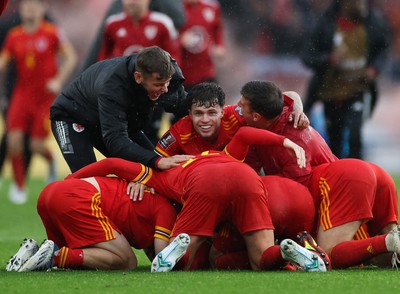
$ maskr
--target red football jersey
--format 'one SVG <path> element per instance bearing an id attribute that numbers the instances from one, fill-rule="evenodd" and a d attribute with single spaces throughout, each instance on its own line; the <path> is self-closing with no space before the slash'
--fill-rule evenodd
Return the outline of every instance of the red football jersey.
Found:
<path id="1" fill-rule="evenodd" d="M 275 122 L 269 128 L 270 131 L 286 137 L 305 149 L 307 168 L 299 168 L 295 157 L 290 156 L 284 147 L 276 146 L 267 146 L 263 145 L 253 146 L 256 154 L 251 154 L 248 158 L 255 158 L 248 163 L 257 170 L 263 168 L 266 175 L 280 175 L 294 180 L 308 186 L 312 171 L 312 167 L 320 164 L 337 160 L 337 158 L 331 151 L 324 139 L 310 126 L 306 129 L 301 130 L 293 128 L 293 124 L 287 120 L 293 109 L 293 100 L 286 98 L 283 112 Z"/>
<path id="2" fill-rule="evenodd" d="M 180 54 L 178 38 L 178 33 L 172 21 L 167 15 L 157 12 L 152 11 L 135 23 L 125 12 L 113 15 L 107 18 L 106 24 L 102 40 L 102 44 L 98 59 L 101 60 L 113 57 L 130 55 L 136 53 L 145 47 L 156 45 L 167 51 L 179 62 L 180 60 Z"/>
<path id="3" fill-rule="evenodd" d="M 190 32 L 191 38 L 191 44 L 182 48 L 182 61 L 180 66 L 185 76 L 185 85 L 192 86 L 198 83 L 215 77 L 216 74 L 214 65 L 212 60 L 211 51 L 213 45 L 223 45 L 223 28 L 221 18 L 221 10 L 217 1 L 202 0 L 194 4 L 188 3 L 184 3 L 186 17 L 187 21 L 180 31 L 181 38 L 185 32 Z"/>
<path id="4" fill-rule="evenodd" d="M 63 36 L 55 25 L 45 21 L 43 21 L 39 28 L 34 32 L 30 33 L 25 31 L 23 26 L 16 26 L 10 30 L 6 38 L 2 53 L 7 54 L 14 60 L 16 65 L 18 78 L 16 87 L 27 88 L 31 92 L 42 92 L 45 87 L 45 83 L 51 78 L 55 76 L 57 72 L 57 55 L 65 36 Z"/>
<path id="5" fill-rule="evenodd" d="M 156 147 L 156 151 L 161 155 L 167 157 L 179 154 L 189 154 L 193 155 L 198 154 L 206 150 L 217 150 L 222 151 L 229 142 L 240 127 L 246 125 L 245 121 L 241 114 L 237 105 L 224 106 L 224 114 L 221 120 L 221 125 L 216 144 L 212 144 L 204 139 L 194 130 L 192 121 L 189 115 L 175 123 L 162 137 L 159 141 Z"/>

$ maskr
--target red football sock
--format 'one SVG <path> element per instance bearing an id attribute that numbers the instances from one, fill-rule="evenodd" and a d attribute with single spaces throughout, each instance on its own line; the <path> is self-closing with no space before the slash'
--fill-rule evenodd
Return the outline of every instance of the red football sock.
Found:
<path id="1" fill-rule="evenodd" d="M 26 169 L 25 164 L 24 158 L 23 154 L 18 154 L 20 155 L 13 156 L 11 160 L 12 160 L 12 164 L 14 173 L 14 178 L 16 183 L 19 188 L 25 188 Z"/>
<path id="2" fill-rule="evenodd" d="M 247 251 L 241 251 L 239 252 L 232 252 L 226 253 L 216 258 L 214 263 L 214 267 L 215 269 L 224 270 L 247 270 L 251 269 L 251 268 L 248 256 Z"/>
<path id="3" fill-rule="evenodd" d="M 67 247 L 63 247 L 54 255 L 54 259 L 53 263 L 55 267 L 56 266 L 60 268 L 77 268 L 82 267 L 84 259 L 83 249 L 72 249 Z"/>
<path id="4" fill-rule="evenodd" d="M 331 253 L 331 257 L 332 267 L 337 269 L 341 268 L 345 268 L 359 265 L 377 255 L 388 252 L 386 246 L 385 242 L 386 234 L 377 236 L 362 240 L 355 240 L 343 242 L 337 245 L 332 249 Z"/>
<path id="5" fill-rule="evenodd" d="M 260 269 L 263 270 L 274 270 L 279 269 L 285 265 L 286 261 L 284 260 L 280 251 L 280 246 L 278 245 L 274 245 L 265 250 L 263 254 L 262 255 L 260 263 Z"/>

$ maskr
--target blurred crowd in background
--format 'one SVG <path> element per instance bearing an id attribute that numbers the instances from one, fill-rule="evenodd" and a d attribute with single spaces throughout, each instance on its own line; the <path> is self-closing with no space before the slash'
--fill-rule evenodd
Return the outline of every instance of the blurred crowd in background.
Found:
<path id="1" fill-rule="evenodd" d="M 227 96 L 227 103 L 236 103 L 240 96 L 240 87 L 247 81 L 254 79 L 262 79 L 271 80 L 284 90 L 293 90 L 304 96 L 312 72 L 303 65 L 299 56 L 307 35 L 315 24 L 318 18 L 333 0 L 219 0 L 222 10 L 226 51 L 225 57 L 215 60 L 219 82 L 226 92 Z M 394 116 L 387 114 L 400 106 L 400 29 L 400 0 L 370 0 L 371 4 L 382 13 L 390 26 L 392 37 L 389 61 L 380 77 L 379 87 L 382 88 L 377 110 L 366 129 L 366 159 L 374 161 L 390 171 L 400 171 L 400 159 L 396 158 L 398 145 L 400 141 L 400 131 L 395 127 L 397 123 Z M 113 0 L 50 0 L 50 13 L 65 32 L 77 51 L 79 63 L 75 73 L 79 72 L 106 12 Z M 9 5 L 1 19 L 5 18 L 18 8 L 18 0 L 10 0 Z"/>

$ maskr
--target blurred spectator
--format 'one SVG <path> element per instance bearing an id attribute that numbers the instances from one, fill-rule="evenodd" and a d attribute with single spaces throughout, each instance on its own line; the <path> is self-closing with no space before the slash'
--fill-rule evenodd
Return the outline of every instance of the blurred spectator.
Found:
<path id="1" fill-rule="evenodd" d="M 30 151 L 42 155 L 52 165 L 53 157 L 50 151 L 46 146 L 45 140 L 49 132 L 49 108 L 56 94 L 60 91 L 63 84 L 72 72 L 76 62 L 75 51 L 57 27 L 44 19 L 47 6 L 47 0 L 20 0 L 19 11 L 21 19 L 21 25 L 14 27 L 8 32 L 0 57 L 0 72 L 4 72 L 12 60 L 15 62 L 17 73 L 17 80 L 11 99 L 7 117 L 8 140 L 7 153 L 12 161 L 15 183 L 11 188 L 9 194 L 10 200 L 17 204 L 24 204 L 28 198 L 25 186 L 26 176 L 26 169 L 23 152 L 24 148 L 24 134 L 29 134 L 31 139 L 29 145 Z M 58 65 L 59 59 L 61 63 Z"/>
<path id="2" fill-rule="evenodd" d="M 122 0 L 123 6 L 123 12 L 112 15 L 107 18 L 105 28 L 102 37 L 102 42 L 98 59 L 103 60 L 113 57 L 130 55 L 138 52 L 145 47 L 156 45 L 170 53 L 172 57 L 176 59 L 179 64 L 180 56 L 180 49 L 178 39 L 178 33 L 171 19 L 165 14 L 158 12 L 150 11 L 149 7 L 151 0 Z"/>
<path id="3" fill-rule="evenodd" d="M 151 0 L 150 5 L 150 10 L 154 11 L 158 11 L 164 13 L 170 17 L 174 23 L 177 30 L 182 26 L 185 21 L 185 17 L 184 12 L 183 5 L 181 0 Z M 83 63 L 82 70 L 84 70 L 92 64 L 97 61 L 101 45 L 101 41 L 104 30 L 105 23 L 107 18 L 111 15 L 121 12 L 123 9 L 122 0 L 114 0 L 107 11 L 93 43 Z"/>
<path id="4" fill-rule="evenodd" d="M 305 113 L 310 110 L 315 101 L 322 100 L 324 105 L 324 112 L 328 138 L 330 146 L 334 154 L 339 157 L 345 157 L 362 158 L 362 128 L 365 120 L 370 114 L 376 104 L 377 96 L 376 80 L 385 63 L 390 43 L 390 32 L 388 26 L 382 17 L 369 4 L 368 0 L 335 0 L 317 23 L 306 42 L 302 58 L 304 63 L 315 72 L 310 82 L 305 104 Z M 343 154 L 344 133 L 348 129 L 349 139 L 349 154 Z"/>
<path id="5" fill-rule="evenodd" d="M 3 85 L 4 85 L 0 94 L 0 106 L 4 121 L 4 131 L 1 138 L 0 145 L 0 175 L 2 172 L 6 158 L 7 148 L 7 141 L 8 133 L 6 127 L 5 128 L 6 122 L 7 112 L 13 89 L 14 88 L 17 76 L 15 65 L 11 60 L 5 72 L 3 80 Z M 18 9 L 19 1 L 12 1 L 7 7 L 7 9 L 0 20 L 0 48 L 2 47 L 7 34 L 10 29 L 21 24 L 21 18 Z M 24 139 L 24 166 L 28 171 L 31 159 L 31 155 L 29 144 L 30 139 L 29 134 L 25 134 Z M 50 165 L 48 177 L 48 181 L 50 181 L 56 177 L 54 166 Z M 51 22 L 55 20 L 46 13 L 45 19 Z"/>
<path id="6" fill-rule="evenodd" d="M 214 60 L 219 60 L 225 56 L 224 37 L 221 16 L 221 8 L 217 1 L 201 0 L 183 0 L 187 20 L 180 32 L 180 41 L 182 48 L 182 57 L 181 68 L 185 77 L 185 87 L 188 91 L 192 86 L 202 82 L 217 82 Z"/>
<path id="7" fill-rule="evenodd" d="M 232 17 L 225 12 L 224 13 L 235 27 L 233 31 L 236 42 L 253 53 L 267 54 L 271 54 L 275 53 L 280 54 L 294 53 L 298 50 L 298 45 L 302 40 L 302 16 L 296 2 L 291 0 L 275 0 L 271 1 L 259 0 L 238 0 L 234 5 L 235 10 L 229 10 Z M 230 2 L 222 1 L 224 8 L 228 7 Z"/>
<path id="8" fill-rule="evenodd" d="M 389 68 L 391 76 L 394 80 L 400 81 L 400 0 L 393 0 L 379 1 L 375 0 L 374 3 L 387 17 L 389 23 L 391 27 L 393 34 L 393 39 L 391 49 L 392 47 L 391 53 L 392 61 Z"/>

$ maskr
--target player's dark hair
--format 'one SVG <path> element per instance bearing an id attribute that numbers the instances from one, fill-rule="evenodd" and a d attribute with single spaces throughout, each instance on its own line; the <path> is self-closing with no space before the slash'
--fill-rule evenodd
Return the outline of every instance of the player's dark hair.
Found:
<path id="1" fill-rule="evenodd" d="M 243 86 L 240 93 L 245 99 L 249 101 L 250 106 L 254 112 L 256 112 L 268 119 L 272 119 L 280 115 L 283 109 L 284 102 L 281 90 L 273 83 L 268 81 L 250 81 Z"/>
<path id="2" fill-rule="evenodd" d="M 161 80 L 169 78 L 175 73 L 175 70 L 172 63 L 172 59 L 169 53 L 157 46 L 152 46 L 142 49 L 138 54 L 135 66 L 136 71 L 140 72 L 144 77 L 148 77 L 154 73 L 158 73 Z"/>
<path id="3" fill-rule="evenodd" d="M 218 84 L 211 82 L 203 82 L 192 87 L 188 93 L 187 98 L 187 105 L 189 110 L 192 105 L 203 106 L 207 108 L 212 107 L 216 105 L 223 107 L 225 103 L 225 94 L 222 88 Z"/>

